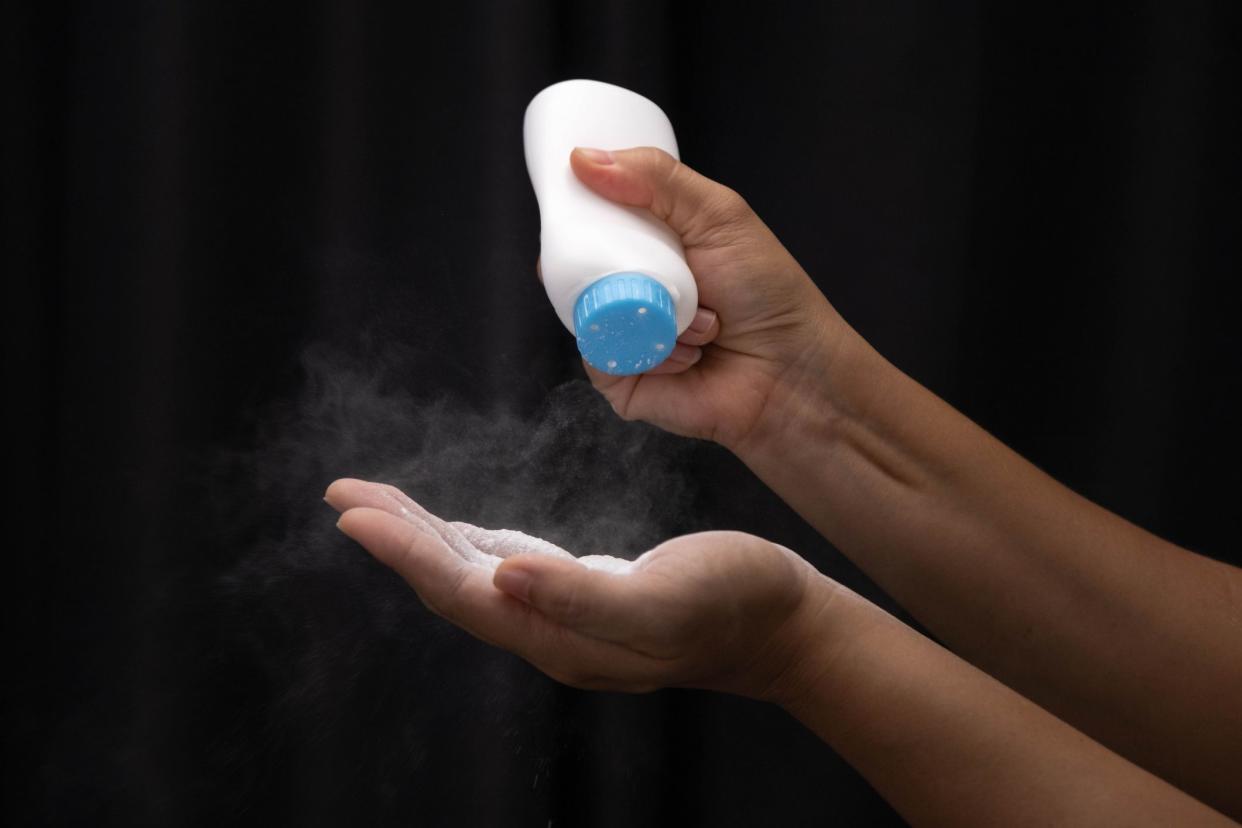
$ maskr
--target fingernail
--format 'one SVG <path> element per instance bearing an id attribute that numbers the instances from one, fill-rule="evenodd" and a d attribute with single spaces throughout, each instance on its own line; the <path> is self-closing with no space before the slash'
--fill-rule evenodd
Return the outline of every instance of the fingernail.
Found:
<path id="1" fill-rule="evenodd" d="M 494 577 L 494 586 L 504 592 L 527 602 L 533 578 L 529 573 L 520 569 L 512 568 L 504 568 L 497 571 Z"/>
<path id="2" fill-rule="evenodd" d="M 717 315 L 715 311 L 705 308 L 699 308 L 688 328 L 697 333 L 706 333 L 717 319 Z"/>
<path id="3" fill-rule="evenodd" d="M 577 147 L 576 150 L 593 163 L 602 165 L 613 164 L 614 160 L 611 152 L 604 150 L 595 148 Z"/>

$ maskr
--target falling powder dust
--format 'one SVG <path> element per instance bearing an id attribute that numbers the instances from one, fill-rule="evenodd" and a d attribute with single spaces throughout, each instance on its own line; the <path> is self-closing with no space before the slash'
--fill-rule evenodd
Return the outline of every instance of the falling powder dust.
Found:
<path id="1" fill-rule="evenodd" d="M 619 418 L 601 394 L 582 378 L 545 389 L 541 380 L 556 369 L 550 350 L 539 370 L 463 375 L 438 347 L 421 352 L 395 345 L 409 336 L 409 319 L 394 313 L 400 324 L 347 348 L 326 342 L 307 349 L 302 358 L 306 379 L 295 392 L 245 416 L 254 432 L 199 459 L 201 475 L 187 475 L 187 516 L 174 537 L 186 548 L 184 576 L 161 586 L 173 618 L 183 620 L 198 657 L 186 661 L 184 698 L 162 711 L 196 710 L 191 727 L 217 729 L 219 721 L 244 723 L 225 732 L 221 755 L 247 779 L 267 768 L 268 758 L 300 769 L 309 738 L 317 745 L 315 770 L 366 771 L 367 788 L 386 814 L 457 808 L 468 822 L 494 822 L 485 801 L 474 821 L 470 804 L 453 797 L 479 789 L 470 772 L 445 775 L 449 788 L 409 785 L 440 757 L 460 752 L 461 732 L 483 734 L 480 757 L 499 782 L 540 774 L 535 798 L 521 808 L 542 808 L 550 770 L 573 767 L 582 750 L 595 750 L 597 724 L 606 727 L 609 773 L 664 766 L 649 726 L 631 727 L 630 700 L 606 697 L 566 716 L 562 691 L 501 650 L 468 642 L 468 635 L 426 609 L 406 585 L 331 526 L 336 514 L 316 496 L 343 474 L 392 484 L 435 513 L 467 523 L 421 521 L 487 577 L 506 556 L 529 552 L 576 558 L 594 578 L 634 579 L 646 564 L 625 561 L 673 536 L 709 528 L 698 509 L 699 465 L 724 451 Z M 232 785 L 230 772 L 216 793 L 233 810 L 251 807 L 250 785 Z M 198 574 L 222 566 L 206 602 L 195 584 Z M 408 520 L 392 501 L 372 504 Z M 454 391 L 459 378 L 477 398 Z M 182 664 L 177 649 L 168 663 Z"/>

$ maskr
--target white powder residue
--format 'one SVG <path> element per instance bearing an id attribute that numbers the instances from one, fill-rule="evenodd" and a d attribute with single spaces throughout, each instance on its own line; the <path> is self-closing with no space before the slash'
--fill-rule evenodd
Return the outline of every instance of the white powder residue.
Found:
<path id="1" fill-rule="evenodd" d="M 469 562 L 494 569 L 500 561 L 493 556 L 482 552 L 453 525 L 437 517 L 403 494 L 398 495 L 384 489 L 383 494 L 397 505 L 401 515 L 405 520 L 423 531 L 439 536 L 454 552 Z"/>
<path id="2" fill-rule="evenodd" d="M 470 563 L 494 570 L 502 560 L 513 555 L 529 553 L 548 555 L 564 559 L 575 560 L 591 569 L 613 573 L 625 573 L 631 570 L 633 562 L 612 556 L 596 555 L 577 557 L 549 541 L 510 529 L 489 530 L 463 522 L 447 522 L 432 514 L 408 497 L 384 490 L 384 496 L 396 503 L 403 518 L 423 531 L 437 535 L 456 553 Z"/>
<path id="3" fill-rule="evenodd" d="M 481 552 L 498 557 L 502 559 L 516 554 L 531 553 L 545 554 L 566 559 L 575 558 L 571 553 L 548 541 L 528 535 L 519 531 L 506 529 L 492 530 L 484 529 L 464 522 L 455 522 L 450 524 L 455 528 Z"/>
<path id="4" fill-rule="evenodd" d="M 531 553 L 548 555 L 564 559 L 575 560 L 591 569 L 613 573 L 624 573 L 630 571 L 633 562 L 612 556 L 596 555 L 577 557 L 551 542 L 511 529 L 490 530 L 462 522 L 454 522 L 448 525 L 472 546 L 477 556 L 487 560 L 479 560 L 475 555 L 467 556 L 467 560 L 494 569 L 503 559 L 514 555 Z"/>
<path id="5" fill-rule="evenodd" d="M 626 559 L 603 555 L 589 555 L 576 558 L 579 562 L 591 569 L 621 574 L 630 572 L 634 562 Z"/>

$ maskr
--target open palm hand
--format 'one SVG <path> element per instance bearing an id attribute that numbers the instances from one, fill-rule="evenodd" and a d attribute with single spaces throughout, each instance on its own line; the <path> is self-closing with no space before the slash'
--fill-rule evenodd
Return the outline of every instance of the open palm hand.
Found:
<path id="1" fill-rule="evenodd" d="M 325 499 L 342 514 L 338 526 L 408 582 L 431 610 L 483 640 L 516 653 L 552 677 L 576 687 L 641 692 L 665 686 L 704 687 L 764 698 L 779 685 L 796 662 L 802 624 L 814 614 L 806 587 L 815 570 L 788 549 L 739 532 L 710 532 L 684 536 L 665 542 L 631 562 L 595 557 L 578 558 L 549 544 L 543 544 L 509 530 L 490 530 L 440 520 L 392 486 L 343 478 L 330 486 Z"/>

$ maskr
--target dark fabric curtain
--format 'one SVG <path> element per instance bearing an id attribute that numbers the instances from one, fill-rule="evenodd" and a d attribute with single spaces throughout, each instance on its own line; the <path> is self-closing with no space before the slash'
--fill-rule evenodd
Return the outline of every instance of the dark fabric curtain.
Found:
<path id="1" fill-rule="evenodd" d="M 431 616 L 401 582 L 338 534 L 321 492 L 338 475 L 388 478 L 446 517 L 540 532 L 574 550 L 634 554 L 666 536 L 712 527 L 750 530 L 801 551 L 825 573 L 900 612 L 723 450 L 618 422 L 585 384 L 575 351 L 533 276 L 539 221 L 522 160 L 521 117 L 531 95 L 555 80 L 591 76 L 650 96 L 671 115 L 686 162 L 743 193 L 853 325 L 896 364 L 1074 489 L 1161 535 L 1206 554 L 1238 563 L 1237 453 L 1239 212 L 1237 4 L 1185 2 L 1016 7 L 982 3 L 729 4 L 565 1 L 548 3 L 24 3 L 5 11 L 3 201 L 8 502 L 3 810 L 8 824 L 379 824 L 567 826 L 900 824 L 900 820 L 851 768 L 779 710 L 737 698 L 679 690 L 632 696 L 573 691 Z"/>

